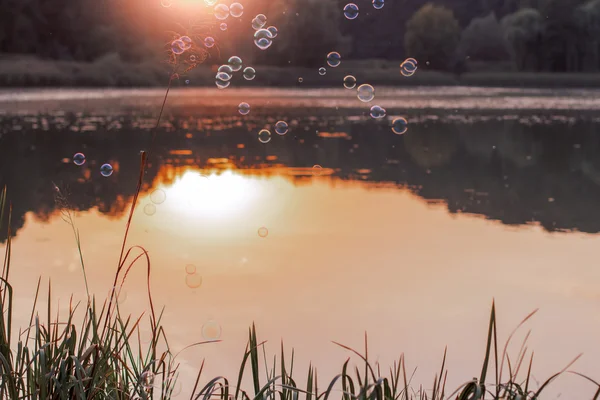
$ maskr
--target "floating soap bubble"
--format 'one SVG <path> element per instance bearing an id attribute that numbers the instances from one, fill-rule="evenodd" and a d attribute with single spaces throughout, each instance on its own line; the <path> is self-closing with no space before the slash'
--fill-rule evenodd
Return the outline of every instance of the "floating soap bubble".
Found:
<path id="1" fill-rule="evenodd" d="M 263 28 L 266 24 L 267 20 L 266 16 L 263 14 L 258 14 L 252 21 L 252 27 L 256 30 Z"/>
<path id="2" fill-rule="evenodd" d="M 109 292 L 109 298 L 112 297 L 116 300 L 118 304 L 122 304 L 127 300 L 128 294 L 127 296 L 127 291 L 121 287 L 117 286 L 112 288 Z"/>
<path id="3" fill-rule="evenodd" d="M 274 26 L 270 26 L 266 29 L 271 33 L 273 39 L 274 38 L 277 37 L 278 33 L 278 29 Z"/>
<path id="4" fill-rule="evenodd" d="M 190 81 L 191 80 L 187 80 L 185 81 L 186 85 L 189 85 Z"/>
<path id="5" fill-rule="evenodd" d="M 365 102 L 369 102 L 373 100 L 375 96 L 375 90 L 372 85 L 366 84 L 362 84 L 364 85 L 360 85 L 357 89 L 357 96 L 360 101 Z"/>
<path id="6" fill-rule="evenodd" d="M 166 199 L 166 194 L 164 190 L 160 189 L 157 189 L 152 192 L 150 196 L 150 200 L 155 204 L 162 204 Z"/>
<path id="7" fill-rule="evenodd" d="M 111 176 L 113 172 L 113 168 L 110 164 L 106 163 L 107 164 L 103 164 L 100 168 L 100 172 L 102 176 L 107 177 Z"/>
<path id="8" fill-rule="evenodd" d="M 375 119 L 379 119 L 385 117 L 386 113 L 386 111 L 383 107 L 376 105 L 375 105 L 371 107 L 370 112 L 370 116 Z"/>
<path id="9" fill-rule="evenodd" d="M 201 286 L 202 284 L 202 276 L 196 272 L 190 274 L 186 274 L 185 280 L 186 284 L 189 288 L 195 289 Z"/>
<path id="10" fill-rule="evenodd" d="M 351 75 L 348 75 L 344 77 L 343 84 L 346 89 L 353 89 L 355 86 L 356 88 L 356 79 L 355 77 Z"/>
<path id="11" fill-rule="evenodd" d="M 408 129 L 408 123 L 406 119 L 402 117 L 401 117 L 394 119 L 392 122 L 392 130 L 395 134 L 399 134 L 400 135 L 406 133 Z"/>
<path id="12" fill-rule="evenodd" d="M 224 22 L 220 24 L 220 29 L 223 31 L 227 30 L 227 26 L 228 27 L 226 23 Z"/>
<path id="13" fill-rule="evenodd" d="M 230 5 L 229 10 L 231 16 L 235 18 L 238 18 L 242 16 L 243 14 L 244 9 L 241 3 L 234 3 Z"/>
<path id="14" fill-rule="evenodd" d="M 413 76 L 417 69 L 417 62 L 414 58 L 409 58 L 404 61 L 400 66 L 402 75 L 408 77 Z"/>
<path id="15" fill-rule="evenodd" d="M 265 227 L 261 227 L 258 229 L 258 233 L 259 237 L 264 238 L 266 238 L 268 235 L 268 229 Z"/>
<path id="16" fill-rule="evenodd" d="M 301 77 L 299 77 L 298 80 L 299 83 L 302 83 L 303 82 L 303 78 Z"/>
<path id="17" fill-rule="evenodd" d="M 372 4 L 375 9 L 382 9 L 384 6 L 384 0 L 373 0 Z"/>
<path id="18" fill-rule="evenodd" d="M 228 64 L 234 72 L 241 70 L 242 66 L 242 60 L 240 57 L 236 56 L 229 57 Z"/>
<path id="19" fill-rule="evenodd" d="M 193 43 L 191 38 L 188 36 L 184 36 L 181 36 L 179 40 L 181 40 L 184 44 L 184 50 L 189 50 L 192 46 Z"/>
<path id="20" fill-rule="evenodd" d="M 220 338 L 222 333 L 222 329 L 220 325 L 215 321 L 213 320 L 208 320 L 202 327 L 202 335 L 205 340 L 216 340 Z"/>
<path id="21" fill-rule="evenodd" d="M 168 8 L 172 6 L 172 0 L 161 0 L 161 5 L 166 8 Z"/>
<path id="22" fill-rule="evenodd" d="M 232 75 L 226 72 L 222 71 L 217 73 L 216 78 L 217 80 L 228 81 L 232 78 Z"/>
<path id="23" fill-rule="evenodd" d="M 326 68 L 322 67 L 320 68 L 319 69 L 319 75 L 323 76 L 324 75 L 326 74 Z"/>
<path id="24" fill-rule="evenodd" d="M 149 371 L 146 371 L 141 374 L 140 380 L 141 382 L 141 386 L 146 390 L 150 390 L 154 386 L 155 380 L 155 376 L 153 372 Z"/>
<path id="25" fill-rule="evenodd" d="M 320 176 L 322 173 L 323 167 L 317 164 L 312 167 L 312 172 L 313 176 Z"/>
<path id="26" fill-rule="evenodd" d="M 341 63 L 341 56 L 339 53 L 335 52 L 330 52 L 327 56 L 327 64 L 331 67 L 338 67 Z"/>
<path id="27" fill-rule="evenodd" d="M 197 59 L 197 56 L 193 54 L 191 55 L 190 56 L 189 61 L 192 63 L 196 63 Z"/>
<path id="28" fill-rule="evenodd" d="M 196 272 L 196 266 L 192 264 L 189 264 L 185 266 L 185 270 L 186 274 L 195 274 Z"/>
<path id="29" fill-rule="evenodd" d="M 80 166 L 84 164 L 86 160 L 85 155 L 82 153 L 75 153 L 73 157 L 73 163 L 78 166 Z"/>
<path id="30" fill-rule="evenodd" d="M 146 215 L 151 216 L 155 214 L 156 212 L 156 207 L 154 204 L 150 203 L 145 205 L 143 210 Z"/>
<path id="31" fill-rule="evenodd" d="M 234 71 L 232 67 L 233 66 L 227 65 L 229 64 L 224 64 L 219 67 L 217 71 L 219 73 L 223 72 L 229 75 L 232 75 L 233 71 Z"/>
<path id="32" fill-rule="evenodd" d="M 349 3 L 344 7 L 343 12 L 344 10 L 344 15 L 347 19 L 351 20 L 356 19 L 359 13 L 359 10 L 357 5 L 353 3 Z"/>
<path id="33" fill-rule="evenodd" d="M 247 115 L 250 111 L 250 106 L 248 103 L 244 102 L 243 102 L 239 104 L 238 109 L 238 110 L 241 115 Z"/>
<path id="34" fill-rule="evenodd" d="M 220 89 L 224 89 L 228 87 L 229 87 L 231 82 L 228 80 L 216 79 L 215 82 L 216 86 Z"/>
<path id="35" fill-rule="evenodd" d="M 215 6 L 214 10 L 214 14 L 217 19 L 221 20 L 225 20 L 229 15 L 229 8 L 227 5 L 223 4 L 219 4 Z"/>
<path id="36" fill-rule="evenodd" d="M 214 6 L 217 2 L 219 0 L 204 0 L 204 2 L 206 5 L 207 6 Z"/>
<path id="37" fill-rule="evenodd" d="M 209 36 L 204 39 L 204 43 L 205 47 L 210 48 L 212 48 L 214 46 L 215 42 L 214 38 Z"/>
<path id="38" fill-rule="evenodd" d="M 261 143 L 266 143 L 270 142 L 271 138 L 271 133 L 270 131 L 266 129 L 262 129 L 258 134 L 258 138 Z"/>
<path id="39" fill-rule="evenodd" d="M 254 37 L 254 42 L 257 47 L 262 50 L 265 50 L 272 45 L 272 36 L 270 32 L 266 29 L 260 29 L 255 32 Z"/>
<path id="40" fill-rule="evenodd" d="M 175 55 L 179 55 L 184 53 L 186 45 L 181 39 L 177 39 L 171 42 L 171 50 Z"/>
<path id="41" fill-rule="evenodd" d="M 252 80 L 255 79 L 256 73 L 255 69 L 252 67 L 246 67 L 243 71 L 243 75 L 244 79 L 248 80 Z"/>
<path id="42" fill-rule="evenodd" d="M 283 121 L 278 121 L 275 125 L 275 132 L 279 135 L 284 135 L 288 132 L 289 128 L 287 122 Z"/>

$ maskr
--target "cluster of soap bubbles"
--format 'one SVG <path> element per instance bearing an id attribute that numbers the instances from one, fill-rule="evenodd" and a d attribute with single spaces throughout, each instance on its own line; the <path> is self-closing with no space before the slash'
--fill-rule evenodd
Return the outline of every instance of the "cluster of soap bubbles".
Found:
<path id="1" fill-rule="evenodd" d="M 202 277 L 197 271 L 196 266 L 192 264 L 189 264 L 185 266 L 186 278 L 185 277 L 186 285 L 190 288 L 195 289 L 201 286 L 202 284 Z"/>
<path id="2" fill-rule="evenodd" d="M 100 172 L 102 176 L 107 177 L 111 176 L 113 174 L 114 170 L 111 164 L 107 163 L 104 163 L 100 168 Z M 73 163 L 78 166 L 82 166 L 86 161 L 86 156 L 82 153 L 78 152 L 72 157 Z"/>
<path id="3" fill-rule="evenodd" d="M 252 27 L 255 31 L 254 36 L 254 42 L 257 47 L 262 50 L 265 50 L 271 46 L 274 38 L 278 36 L 278 30 L 275 26 L 271 26 L 264 28 L 267 21 L 267 17 L 263 14 L 258 14 L 252 21 Z"/>
<path id="4" fill-rule="evenodd" d="M 151 202 L 145 205 L 143 210 L 146 215 L 151 216 L 155 214 L 157 209 L 156 206 L 162 204 L 166 199 L 166 192 L 161 189 L 156 189 L 151 193 L 150 198 Z"/>
<path id="5" fill-rule="evenodd" d="M 401 72 L 402 75 L 408 77 L 413 76 L 417 69 L 417 60 L 413 58 L 409 58 L 402 62 L 400 66 Z"/>
<path id="6" fill-rule="evenodd" d="M 243 14 L 244 9 L 241 4 L 236 2 L 228 6 L 224 4 L 219 4 L 214 7 L 214 13 L 215 17 L 219 20 L 223 20 L 227 19 L 230 15 L 235 18 L 240 18 Z M 223 31 L 228 27 L 225 23 L 225 29 L 221 28 Z M 214 3 L 212 4 L 206 4 L 212 6 Z"/>
<path id="7" fill-rule="evenodd" d="M 370 112 L 370 116 L 375 119 L 380 119 L 385 117 L 386 115 L 386 110 L 382 107 L 378 105 L 375 105 L 371 107 Z"/>
<path id="8" fill-rule="evenodd" d="M 171 43 L 171 52 L 175 55 L 179 55 L 183 54 L 187 50 L 191 49 L 192 45 L 192 39 L 188 36 L 185 35 L 173 40 Z"/>
<path id="9" fill-rule="evenodd" d="M 220 66 L 217 71 L 215 78 L 215 82 L 218 88 L 223 89 L 227 88 L 230 84 L 230 81 L 233 75 L 233 73 L 242 70 L 243 64 L 242 59 L 237 56 L 233 56 L 228 59 L 228 63 Z M 243 75 L 244 79 L 249 80 L 253 80 L 256 75 L 256 70 L 252 67 L 246 67 L 243 71 Z"/>
<path id="10" fill-rule="evenodd" d="M 278 135 L 282 136 L 287 134 L 289 130 L 289 126 L 287 122 L 281 120 L 276 122 L 274 126 L 274 130 Z M 258 140 L 262 143 L 267 143 L 271 141 L 271 131 L 267 129 L 261 129 L 258 134 Z"/>

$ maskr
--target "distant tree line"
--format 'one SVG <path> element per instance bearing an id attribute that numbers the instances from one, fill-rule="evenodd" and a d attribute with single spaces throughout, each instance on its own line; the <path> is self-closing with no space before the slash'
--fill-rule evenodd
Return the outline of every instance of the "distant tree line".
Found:
<path id="1" fill-rule="evenodd" d="M 259 63 L 277 65 L 314 66 L 323 64 L 324 55 L 335 49 L 348 58 L 401 60 L 406 57 L 418 58 L 422 67 L 460 72 L 482 65 L 494 65 L 498 68 L 528 71 L 591 72 L 600 70 L 600 0 L 439 0 L 424 4 L 423 0 L 387 1 L 382 10 L 374 10 L 370 0 L 355 0 L 361 10 L 356 20 L 346 20 L 341 11 L 346 1 L 294 0 L 239 0 L 246 9 L 241 19 L 227 18 L 227 31 L 219 30 L 219 22 L 211 15 L 202 0 L 176 0 L 171 8 L 161 7 L 161 0 L 0 0 L 0 53 L 31 54 L 42 58 L 90 61 L 115 53 L 126 61 L 140 61 L 164 56 L 163 49 L 171 31 L 184 32 L 192 26 L 200 26 L 218 39 L 220 54 L 228 55 L 237 52 Z M 268 16 L 268 25 L 277 25 L 280 33 L 272 47 L 264 53 L 251 46 L 252 29 L 249 22 L 259 12 Z"/>

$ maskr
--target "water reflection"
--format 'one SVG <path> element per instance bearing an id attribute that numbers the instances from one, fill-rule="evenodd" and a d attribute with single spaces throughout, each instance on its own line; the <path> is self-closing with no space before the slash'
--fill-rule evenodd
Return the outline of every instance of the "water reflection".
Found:
<path id="1" fill-rule="evenodd" d="M 8 187 L 13 206 L 12 230 L 17 236 L 27 213 L 32 211 L 38 221 L 46 221 L 58 211 L 52 184 L 58 185 L 74 210 L 96 209 L 107 218 L 118 218 L 126 211 L 133 194 L 139 169 L 139 150 L 152 150 L 142 191 L 143 196 L 160 187 L 169 191 L 175 205 L 187 213 L 208 215 L 217 218 L 241 212 L 252 202 L 257 189 L 247 175 L 282 176 L 298 185 L 323 176 L 333 184 L 337 180 L 367 182 L 372 187 L 394 187 L 414 193 L 427 202 L 444 204 L 450 213 L 467 213 L 513 225 L 539 223 L 548 231 L 578 231 L 593 233 L 600 231 L 600 220 L 596 205 L 600 198 L 600 162 L 597 157 L 600 147 L 597 131 L 600 124 L 596 119 L 537 115 L 528 117 L 432 115 L 411 115 L 408 134 L 394 135 L 387 121 L 377 122 L 359 117 L 287 117 L 276 114 L 265 122 L 263 117 L 214 116 L 209 118 L 193 117 L 184 110 L 167 118 L 152 148 L 149 118 L 135 113 L 108 117 L 71 113 L 59 113 L 1 117 L 0 158 L 0 185 Z M 256 140 L 256 130 L 269 126 L 279 119 L 288 119 L 291 133 L 275 137 L 267 145 Z M 100 174 L 100 165 L 110 163 L 114 168 L 113 175 L 105 179 Z M 85 153 L 86 163 L 80 167 L 70 160 L 76 152 Z M 326 167 L 317 173 L 313 165 Z"/>

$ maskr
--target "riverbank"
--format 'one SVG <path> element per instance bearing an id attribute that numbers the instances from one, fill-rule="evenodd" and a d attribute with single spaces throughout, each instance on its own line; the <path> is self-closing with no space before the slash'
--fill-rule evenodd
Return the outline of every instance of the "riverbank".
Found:
<path id="1" fill-rule="evenodd" d="M 232 79 L 232 86 L 241 87 L 337 87 L 342 85 L 343 77 L 350 74 L 357 78 L 358 83 L 369 83 L 373 85 L 400 86 L 408 87 L 423 86 L 473 86 L 496 87 L 537 88 L 600 88 L 600 74 L 586 73 L 485 72 L 470 72 L 458 76 L 451 73 L 433 71 L 419 70 L 411 77 L 403 77 L 396 62 L 368 59 L 367 61 L 347 61 L 337 68 L 328 68 L 326 75 L 320 76 L 317 68 L 254 66 L 257 72 L 254 80 L 250 81 L 244 80 L 239 71 Z M 92 63 L 66 61 L 42 60 L 30 57 L 0 57 L 0 87 L 162 87 L 167 83 L 170 72 L 170 66 L 164 62 L 156 61 L 133 64 L 122 61 L 115 55 L 108 55 Z M 213 87 L 217 65 L 206 64 L 195 69 L 175 82 L 174 86 Z"/>

